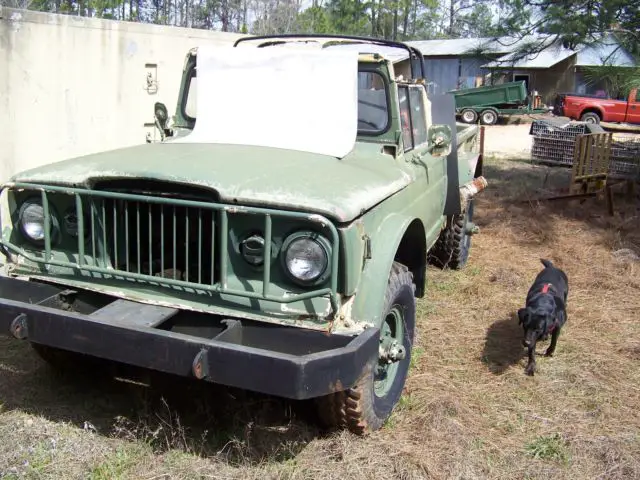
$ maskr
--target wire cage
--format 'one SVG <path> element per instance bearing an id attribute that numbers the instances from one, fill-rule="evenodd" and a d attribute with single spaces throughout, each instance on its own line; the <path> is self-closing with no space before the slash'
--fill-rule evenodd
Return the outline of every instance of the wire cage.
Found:
<path id="1" fill-rule="evenodd" d="M 601 126 L 578 122 L 565 122 L 553 119 L 546 120 L 537 120 L 532 123 L 530 134 L 533 138 L 531 153 L 532 161 L 543 164 L 560 165 L 569 167 L 573 166 L 575 144 L 578 136 L 591 133 L 600 133 L 604 131 Z M 611 158 L 609 170 L 609 177 L 640 181 L 640 135 L 621 133 L 614 133 L 611 147 Z"/>

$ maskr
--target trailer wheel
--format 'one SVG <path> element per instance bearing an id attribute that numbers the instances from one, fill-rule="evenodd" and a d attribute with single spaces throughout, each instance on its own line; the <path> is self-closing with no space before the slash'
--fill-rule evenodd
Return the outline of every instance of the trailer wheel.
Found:
<path id="1" fill-rule="evenodd" d="M 491 109 L 487 109 L 487 110 L 482 111 L 480 116 L 481 120 L 482 125 L 494 125 L 497 123 L 498 119 L 498 115 L 496 111 Z"/>
<path id="2" fill-rule="evenodd" d="M 461 117 L 463 121 L 464 122 L 470 124 L 474 124 L 477 122 L 478 116 L 477 112 L 471 109 L 464 109 L 461 113 Z"/>

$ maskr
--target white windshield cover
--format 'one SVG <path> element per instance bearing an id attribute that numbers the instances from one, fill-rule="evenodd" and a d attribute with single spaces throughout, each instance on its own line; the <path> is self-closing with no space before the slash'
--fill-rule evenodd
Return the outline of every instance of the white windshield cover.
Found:
<path id="1" fill-rule="evenodd" d="M 351 152 L 356 139 L 358 111 L 358 52 L 337 51 L 288 48 L 245 48 L 204 46 L 198 48 L 196 61 L 197 77 L 196 120 L 193 131 L 187 136 L 175 139 L 172 143 L 210 143 L 250 145 L 290 149 L 327 155 L 340 158 Z"/>

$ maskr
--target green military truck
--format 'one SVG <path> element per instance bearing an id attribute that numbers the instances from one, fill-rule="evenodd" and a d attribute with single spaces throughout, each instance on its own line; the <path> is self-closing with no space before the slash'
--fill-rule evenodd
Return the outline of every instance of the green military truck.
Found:
<path id="1" fill-rule="evenodd" d="M 154 113 L 164 141 L 84 156 L 17 173 L 1 189 L 2 232 L 0 247 L 6 259 L 6 274 L 0 278 L 0 332 L 29 343 L 44 360 L 61 369 L 78 355 L 293 399 L 313 400 L 325 425 L 363 434 L 381 427 L 400 398 L 408 372 L 415 335 L 416 298 L 425 296 L 427 262 L 458 269 L 466 264 L 473 232 L 473 195 L 483 189 L 481 126 L 456 124 L 451 97 L 428 99 L 424 85 L 424 65 L 419 51 L 404 44 L 356 37 L 283 35 L 270 37 L 244 37 L 231 48 L 200 47 L 187 53 L 174 121 L 169 125 L 166 107 L 158 103 Z M 390 60 L 389 49 L 405 56 Z"/>

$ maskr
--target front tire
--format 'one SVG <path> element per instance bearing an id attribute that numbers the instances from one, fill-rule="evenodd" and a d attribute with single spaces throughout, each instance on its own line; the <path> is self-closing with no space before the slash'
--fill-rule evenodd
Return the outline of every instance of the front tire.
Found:
<path id="1" fill-rule="evenodd" d="M 415 330 L 415 314 L 416 310 L 415 289 L 411 272 L 402 264 L 394 262 L 388 281 L 385 298 L 383 321 L 380 333 L 380 345 L 386 356 L 393 352 L 397 352 L 400 345 L 404 351 L 404 357 L 389 364 L 379 356 L 367 365 L 360 380 L 356 386 L 345 391 L 338 392 L 316 399 L 320 421 L 329 428 L 346 428 L 355 434 L 362 435 L 378 430 L 390 416 L 401 396 L 408 373 Z M 394 341 L 398 343 L 386 350 Z"/>

